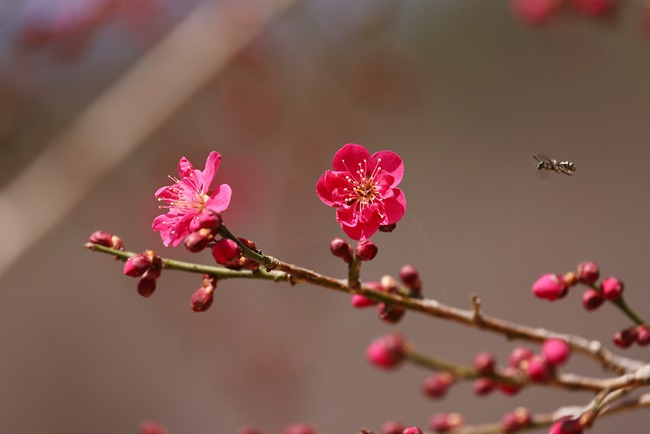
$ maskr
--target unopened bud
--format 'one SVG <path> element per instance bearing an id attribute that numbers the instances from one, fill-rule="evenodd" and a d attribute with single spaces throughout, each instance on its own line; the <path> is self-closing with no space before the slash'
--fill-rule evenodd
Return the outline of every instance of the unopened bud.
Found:
<path id="1" fill-rule="evenodd" d="M 550 301 L 553 301 L 563 297 L 567 294 L 568 287 L 564 277 L 554 274 L 545 274 L 538 279 L 533 285 L 532 290 L 533 294 L 539 298 L 546 299 Z"/>
<path id="2" fill-rule="evenodd" d="M 622 330 L 615 333 L 613 338 L 613 342 L 620 348 L 626 348 L 632 345 L 635 340 L 635 336 L 636 334 L 634 328 L 627 328 Z"/>
<path id="3" fill-rule="evenodd" d="M 366 358 L 373 364 L 378 367 L 385 369 L 392 369 L 398 366 L 405 358 L 404 351 L 405 340 L 399 333 L 392 333 L 380 337 L 373 340 L 366 350 Z"/>
<path id="4" fill-rule="evenodd" d="M 544 342 L 542 349 L 542 353 L 545 359 L 551 366 L 556 367 L 561 365 L 565 363 L 568 359 L 571 353 L 571 349 L 565 340 L 559 339 L 549 339 Z"/>
<path id="5" fill-rule="evenodd" d="M 577 270 L 577 279 L 581 282 L 590 285 L 594 284 L 600 276 L 599 266 L 595 262 L 584 261 L 579 264 Z"/>
<path id="6" fill-rule="evenodd" d="M 511 367 L 518 368 L 521 366 L 522 362 L 526 361 L 532 358 L 535 355 L 532 351 L 525 347 L 515 347 L 512 351 L 509 357 L 509 364 Z"/>
<path id="7" fill-rule="evenodd" d="M 405 428 L 402 432 L 402 434 L 423 434 L 423 431 L 418 427 L 412 426 L 414 427 L 409 427 Z"/>
<path id="8" fill-rule="evenodd" d="M 650 344 L 650 331 L 646 325 L 639 325 L 635 330 L 635 339 L 637 343 L 641 346 L 645 346 L 649 344 Z"/>
<path id="9" fill-rule="evenodd" d="M 394 421 L 387 421 L 382 424 L 381 430 L 381 434 L 402 434 L 404 429 L 405 429 L 403 425 L 401 423 Z"/>
<path id="10" fill-rule="evenodd" d="M 567 416 L 560 419 L 553 423 L 548 432 L 550 434 L 583 434 L 583 428 L 579 420 Z"/>
<path id="11" fill-rule="evenodd" d="M 213 297 L 214 287 L 212 286 L 204 287 L 202 286 L 192 294 L 190 301 L 190 305 L 193 311 L 198 312 L 203 312 L 207 310 L 211 305 L 213 301 Z"/>
<path id="12" fill-rule="evenodd" d="M 601 284 L 601 290 L 604 296 L 608 300 L 619 300 L 622 296 L 624 285 L 622 281 L 615 277 L 607 277 Z"/>
<path id="13" fill-rule="evenodd" d="M 89 238 L 89 242 L 111 248 L 113 247 L 112 235 L 104 231 L 98 230 L 91 234 Z"/>
<path id="14" fill-rule="evenodd" d="M 342 259 L 347 263 L 352 263 L 352 250 L 350 246 L 346 241 L 341 238 L 334 238 L 330 243 L 330 250 L 333 255 Z"/>
<path id="15" fill-rule="evenodd" d="M 241 248 L 233 240 L 222 238 L 216 242 L 212 248 L 212 254 L 216 262 L 222 265 L 227 265 L 237 260 L 241 257 L 242 253 Z"/>
<path id="16" fill-rule="evenodd" d="M 378 229 L 381 232 L 389 233 L 393 231 L 396 228 L 397 224 L 398 223 L 391 223 L 393 224 L 385 225 L 380 225 Z"/>
<path id="17" fill-rule="evenodd" d="M 378 310 L 378 315 L 381 320 L 390 324 L 394 324 L 400 321 L 405 314 L 406 313 L 406 309 L 400 306 L 394 304 L 380 303 Z"/>
<path id="18" fill-rule="evenodd" d="M 494 357 L 491 353 L 483 352 L 477 354 L 474 358 L 474 366 L 480 374 L 487 375 L 493 374 L 496 362 Z"/>
<path id="19" fill-rule="evenodd" d="M 493 391 L 496 385 L 493 380 L 486 378 L 479 378 L 473 381 L 473 390 L 476 395 L 481 396 L 485 396 Z"/>
<path id="20" fill-rule="evenodd" d="M 150 297 L 156 289 L 156 278 L 151 276 L 147 276 L 146 272 L 145 275 L 138 281 L 137 288 L 137 292 L 142 296 L 146 298 Z"/>
<path id="21" fill-rule="evenodd" d="M 153 421 L 149 420 L 144 420 L 146 421 L 142 421 L 139 427 L 139 434 L 169 434 L 168 430 L 163 426 Z"/>
<path id="22" fill-rule="evenodd" d="M 142 254 L 137 254 L 127 259 L 124 266 L 123 271 L 124 274 L 131 277 L 140 277 L 149 269 L 152 264 L 152 260 L 150 256 L 145 253 L 140 253 Z"/>
<path id="23" fill-rule="evenodd" d="M 205 249 L 210 241 L 212 240 L 212 232 L 208 229 L 203 228 L 191 233 L 185 238 L 184 243 L 187 250 L 193 253 L 197 253 Z"/>
<path id="24" fill-rule="evenodd" d="M 596 290 L 592 288 L 589 288 L 582 293 L 582 303 L 585 308 L 589 311 L 594 310 L 601 306 L 605 299 L 601 292 Z"/>
<path id="25" fill-rule="evenodd" d="M 457 413 L 438 413 L 433 416 L 429 421 L 429 425 L 432 430 L 438 433 L 442 433 L 450 431 L 461 427 L 464 423 L 463 419 L 461 415 Z"/>
<path id="26" fill-rule="evenodd" d="M 526 375 L 534 382 L 541 383 L 546 382 L 549 378 L 551 373 L 551 369 L 549 363 L 543 358 L 539 356 L 535 356 L 527 361 L 526 371 Z"/>
<path id="27" fill-rule="evenodd" d="M 217 212 L 210 209 L 206 209 L 196 217 L 197 224 L 200 229 L 207 229 L 214 233 L 219 229 L 222 224 L 222 220 L 221 215 Z"/>
<path id="28" fill-rule="evenodd" d="M 378 248 L 371 239 L 367 239 L 356 244 L 355 253 L 356 257 L 363 261 L 369 261 L 375 258 L 378 252 Z"/>
<path id="29" fill-rule="evenodd" d="M 435 399 L 441 398 L 445 396 L 450 386 L 454 383 L 455 379 L 449 372 L 441 372 L 432 374 L 426 377 L 422 383 L 421 387 L 423 392 L 428 396 Z"/>

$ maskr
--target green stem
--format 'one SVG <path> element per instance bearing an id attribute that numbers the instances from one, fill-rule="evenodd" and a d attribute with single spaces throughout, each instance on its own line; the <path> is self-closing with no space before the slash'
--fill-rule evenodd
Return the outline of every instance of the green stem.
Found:
<path id="1" fill-rule="evenodd" d="M 361 285 L 359 280 L 360 276 L 361 260 L 355 255 L 352 260 L 348 267 L 348 283 L 350 287 L 356 289 L 360 289 Z"/>
<path id="2" fill-rule="evenodd" d="M 617 300 L 612 300 L 612 303 L 615 305 L 623 312 L 633 321 L 638 325 L 642 325 L 647 323 L 633 310 L 627 304 L 622 297 L 621 299 Z"/>
<path id="3" fill-rule="evenodd" d="M 288 281 L 289 277 L 286 273 L 279 271 L 273 271 L 269 272 L 262 270 L 253 271 L 247 270 L 234 270 L 216 266 L 210 266 L 163 258 L 163 269 L 170 269 L 195 273 L 212 275 L 220 279 L 239 278 L 247 278 L 278 281 Z M 136 252 L 117 250 L 97 244 L 87 243 L 85 246 L 89 249 L 112 255 L 123 261 L 137 254 Z"/>

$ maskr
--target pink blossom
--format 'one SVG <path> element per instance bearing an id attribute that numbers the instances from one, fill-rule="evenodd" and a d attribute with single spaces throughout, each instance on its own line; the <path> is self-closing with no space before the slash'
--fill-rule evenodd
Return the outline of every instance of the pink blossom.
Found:
<path id="1" fill-rule="evenodd" d="M 174 184 L 160 188 L 155 194 L 159 201 L 166 201 L 169 205 L 164 206 L 169 212 L 154 219 L 152 226 L 153 230 L 160 231 L 161 237 L 165 246 L 172 244 L 177 247 L 190 232 L 190 225 L 193 219 L 197 219 L 202 212 L 207 209 L 220 213 L 228 207 L 231 196 L 231 187 L 224 183 L 212 191 L 209 191 L 220 163 L 221 155 L 213 150 L 208 156 L 204 171 L 196 170 L 184 156 L 180 159 L 178 165 L 179 179 L 173 178 Z"/>
<path id="2" fill-rule="evenodd" d="M 337 151 L 333 159 L 333 170 L 326 171 L 317 182 L 316 188 L 318 196 L 326 205 L 336 208 L 336 219 L 345 233 L 354 240 L 364 240 L 370 237 L 383 225 L 390 225 L 400 220 L 405 213 L 406 201 L 403 192 L 396 187 L 403 177 L 404 169 L 402 160 L 397 154 L 390 151 L 379 151 L 371 156 L 366 148 L 357 144 L 347 144 Z"/>

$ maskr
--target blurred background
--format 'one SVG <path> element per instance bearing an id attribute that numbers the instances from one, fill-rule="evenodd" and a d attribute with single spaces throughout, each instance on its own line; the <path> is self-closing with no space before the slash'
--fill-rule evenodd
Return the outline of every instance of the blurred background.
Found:
<path id="1" fill-rule="evenodd" d="M 421 271 L 425 296 L 468 309 L 471 293 L 480 295 L 486 314 L 601 340 L 612 350 L 612 333 L 632 324 L 611 305 L 588 314 L 581 305 L 579 289 L 554 304 L 533 298 L 529 288 L 541 274 L 570 272 L 582 260 L 597 261 L 605 278 L 613 274 L 625 281 L 627 300 L 646 318 L 650 313 L 647 269 L 650 252 L 649 160 L 650 42 L 641 25 L 643 10 L 639 2 L 621 1 L 616 12 L 598 20 L 567 10 L 536 28 L 521 20 L 507 0 L 248 0 L 244 1 L 98 0 L 1 0 L 0 5 L 0 199 L 0 433 L 135 433 L 141 419 L 157 419 L 174 434 L 234 433 L 245 423 L 276 434 L 293 421 L 313 422 L 323 433 L 355 433 L 363 426 L 377 430 L 387 418 L 425 427 L 431 414 L 457 410 L 472 424 L 496 421 L 519 404 L 537 412 L 550 412 L 562 405 L 584 405 L 591 395 L 530 387 L 515 397 L 474 398 L 470 384 L 456 384 L 444 400 L 434 402 L 420 393 L 419 384 L 427 372 L 412 365 L 384 373 L 366 363 L 363 351 L 374 337 L 398 329 L 424 351 L 469 365 L 475 353 L 490 349 L 502 363 L 517 342 L 412 313 L 394 327 L 378 321 L 374 310 L 354 310 L 347 296 L 318 288 L 253 281 L 221 281 L 212 308 L 201 315 L 189 310 L 189 297 L 201 284 L 201 276 L 165 271 L 152 298 L 138 296 L 135 280 L 122 275 L 122 264 L 82 248 L 90 233 L 99 228 L 121 236 L 127 250 L 155 249 L 160 255 L 212 264 L 210 253 L 191 255 L 182 248 L 164 248 L 150 221 L 161 212 L 152 194 L 176 174 L 177 160 L 184 155 L 201 170 L 211 149 L 223 154 L 215 183 L 230 183 L 234 197 L 223 219 L 236 234 L 254 240 L 265 253 L 339 278 L 345 266 L 328 252 L 329 240 L 342 234 L 333 214 L 315 195 L 315 180 L 330 167 L 333 153 L 345 143 L 360 143 L 373 152 L 389 148 L 404 158 L 407 214 L 393 233 L 374 236 L 380 255 L 362 268 L 362 278 L 374 281 L 410 262 Z M 647 413 L 636 412 L 600 419 L 590 433 L 647 433 Z M 532 154 L 575 162 L 576 175 L 538 176 Z M 605 376 L 592 361 L 576 355 L 564 371 Z M 648 360 L 648 350 L 633 346 L 624 354 Z"/>

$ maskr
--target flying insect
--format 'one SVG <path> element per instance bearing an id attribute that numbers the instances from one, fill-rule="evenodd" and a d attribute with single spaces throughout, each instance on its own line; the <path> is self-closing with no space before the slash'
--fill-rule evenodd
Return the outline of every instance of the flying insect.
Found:
<path id="1" fill-rule="evenodd" d="M 532 155 L 538 163 L 537 168 L 539 170 L 554 171 L 558 173 L 562 173 L 570 176 L 576 171 L 576 167 L 574 163 L 569 161 L 559 161 L 542 156 Z"/>

